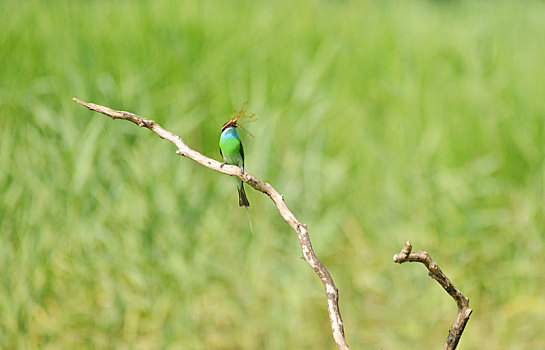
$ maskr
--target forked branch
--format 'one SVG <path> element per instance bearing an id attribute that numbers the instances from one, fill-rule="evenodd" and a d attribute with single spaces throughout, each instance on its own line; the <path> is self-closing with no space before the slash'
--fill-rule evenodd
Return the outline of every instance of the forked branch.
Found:
<path id="1" fill-rule="evenodd" d="M 399 253 L 394 255 L 393 259 L 395 263 L 414 262 L 419 262 L 424 264 L 429 271 L 429 276 L 436 280 L 456 302 L 458 307 L 458 313 L 455 321 L 449 332 L 444 348 L 446 350 L 452 350 L 456 349 L 461 336 L 472 312 L 472 310 L 469 306 L 469 299 L 462 294 L 441 270 L 426 251 L 412 252 L 412 245 L 408 240 L 405 245 Z"/>
<path id="2" fill-rule="evenodd" d="M 349 349 L 345 339 L 343 325 L 338 304 L 338 291 L 330 274 L 320 260 L 316 257 L 312 247 L 307 227 L 298 220 L 285 204 L 284 199 L 269 183 L 265 183 L 234 165 L 227 165 L 205 156 L 187 146 L 181 137 L 164 129 L 154 121 L 150 120 L 129 112 L 116 110 L 103 106 L 82 101 L 74 97 L 73 100 L 89 109 L 109 116 L 113 119 L 120 119 L 130 121 L 141 127 L 148 128 L 162 138 L 174 143 L 177 148 L 176 153 L 193 160 L 198 163 L 213 170 L 229 175 L 236 176 L 257 190 L 268 195 L 274 203 L 283 218 L 298 235 L 303 256 L 321 280 L 325 288 L 328 310 L 333 336 L 338 349 L 345 350 Z"/>

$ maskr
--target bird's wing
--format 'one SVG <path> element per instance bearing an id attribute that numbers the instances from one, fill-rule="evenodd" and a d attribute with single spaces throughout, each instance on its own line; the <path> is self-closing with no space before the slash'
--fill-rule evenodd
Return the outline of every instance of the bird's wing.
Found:
<path id="1" fill-rule="evenodd" d="M 241 141 L 240 143 L 240 151 L 242 162 L 241 166 L 242 168 L 243 170 L 244 168 L 244 151 L 243 146 Z"/>

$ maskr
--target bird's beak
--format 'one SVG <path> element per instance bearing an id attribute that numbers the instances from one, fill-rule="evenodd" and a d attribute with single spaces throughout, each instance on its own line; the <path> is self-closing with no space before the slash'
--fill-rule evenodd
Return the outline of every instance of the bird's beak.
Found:
<path id="1" fill-rule="evenodd" d="M 223 132 L 226 128 L 230 126 L 235 126 L 236 128 L 236 123 L 237 122 L 233 123 L 233 120 L 229 120 L 229 121 L 223 124 L 221 131 Z"/>

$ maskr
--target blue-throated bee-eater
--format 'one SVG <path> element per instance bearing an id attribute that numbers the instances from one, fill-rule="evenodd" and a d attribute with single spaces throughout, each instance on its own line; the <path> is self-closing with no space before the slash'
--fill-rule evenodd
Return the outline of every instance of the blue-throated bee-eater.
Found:
<path id="1" fill-rule="evenodd" d="M 245 110 L 247 103 L 246 101 L 240 111 L 232 114 L 231 119 L 222 126 L 220 140 L 219 142 L 220 152 L 226 164 L 235 165 L 243 169 L 244 169 L 244 150 L 237 129 L 240 124 L 238 122 L 240 118 L 252 118 L 256 115 L 252 114 L 246 115 Z M 235 178 L 239 196 L 239 206 L 244 207 L 249 207 L 250 205 L 245 192 L 242 180 Z"/>

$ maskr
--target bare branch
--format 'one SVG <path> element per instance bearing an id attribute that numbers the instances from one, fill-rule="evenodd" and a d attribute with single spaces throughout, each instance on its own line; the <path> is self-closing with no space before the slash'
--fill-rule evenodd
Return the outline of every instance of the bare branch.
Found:
<path id="1" fill-rule="evenodd" d="M 92 110 L 109 116 L 113 119 L 121 119 L 133 122 L 141 127 L 146 127 L 161 137 L 175 144 L 177 148 L 176 153 L 193 160 L 198 163 L 213 170 L 240 178 L 255 189 L 268 195 L 274 203 L 283 218 L 296 232 L 298 236 L 303 256 L 321 280 L 326 291 L 327 305 L 333 336 L 338 349 L 346 350 L 350 349 L 345 340 L 343 324 L 338 305 L 338 291 L 329 272 L 314 253 L 306 225 L 301 223 L 288 208 L 283 198 L 269 183 L 265 183 L 236 166 L 224 164 L 203 155 L 187 146 L 181 137 L 164 129 L 154 121 L 146 119 L 130 112 L 114 110 L 104 106 L 85 102 L 73 97 L 74 101 Z"/>
<path id="2" fill-rule="evenodd" d="M 455 321 L 449 332 L 444 348 L 446 350 L 454 350 L 457 346 L 466 325 L 473 310 L 469 306 L 469 299 L 462 294 L 441 270 L 426 251 L 412 252 L 412 245 L 408 240 L 405 245 L 399 253 L 394 255 L 393 259 L 395 263 L 401 264 L 405 262 L 419 262 L 424 264 L 429 271 L 429 276 L 436 280 L 456 302 L 458 307 L 458 313 Z"/>

